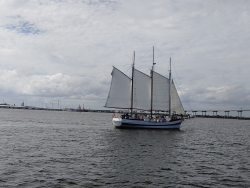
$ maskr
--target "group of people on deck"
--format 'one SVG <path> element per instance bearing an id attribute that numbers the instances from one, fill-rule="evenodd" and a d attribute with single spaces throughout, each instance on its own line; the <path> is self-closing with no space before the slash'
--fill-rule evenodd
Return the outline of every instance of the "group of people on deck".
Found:
<path id="1" fill-rule="evenodd" d="M 162 115 L 157 115 L 154 117 L 149 116 L 151 115 L 143 115 L 137 114 L 133 114 L 132 117 L 127 113 L 120 115 L 120 118 L 125 119 L 141 120 L 153 122 L 166 122 L 167 120 L 166 116 Z M 170 121 L 174 121 L 180 119 L 177 116 L 177 114 L 171 114 L 170 119 Z M 183 115 L 181 113 L 181 119 L 183 119 Z"/>

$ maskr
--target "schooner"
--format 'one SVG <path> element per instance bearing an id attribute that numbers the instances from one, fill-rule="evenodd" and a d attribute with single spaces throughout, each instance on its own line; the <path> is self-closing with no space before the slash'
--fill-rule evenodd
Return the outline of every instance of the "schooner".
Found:
<path id="1" fill-rule="evenodd" d="M 112 79 L 108 96 L 106 103 L 104 107 L 110 108 L 125 109 L 130 109 L 131 113 L 128 115 L 121 115 L 120 117 L 116 117 L 113 114 L 112 124 L 117 128 L 129 128 L 164 129 L 179 129 L 182 122 L 182 119 L 173 118 L 175 114 L 184 114 L 185 112 L 178 94 L 174 83 L 171 78 L 171 57 L 170 62 L 169 78 L 166 77 L 154 71 L 154 46 L 153 49 L 153 63 L 152 68 L 150 72 L 150 76 L 141 72 L 135 68 L 135 51 L 134 56 L 132 68 L 132 76 L 131 78 L 113 66 L 112 74 Z M 135 110 L 143 110 L 151 113 L 147 116 L 138 115 L 132 112 Z M 157 111 L 168 112 L 169 116 L 168 119 L 165 115 L 160 115 L 153 117 L 153 111 Z"/>

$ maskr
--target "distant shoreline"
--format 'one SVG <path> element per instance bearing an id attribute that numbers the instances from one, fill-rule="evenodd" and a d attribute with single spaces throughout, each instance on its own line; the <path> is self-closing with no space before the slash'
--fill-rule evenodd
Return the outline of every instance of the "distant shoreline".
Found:
<path id="1" fill-rule="evenodd" d="M 88 111 L 79 111 L 78 109 L 68 108 L 61 109 L 51 108 L 45 108 L 29 106 L 24 106 L 6 105 L 0 105 L 0 109 L 16 109 L 33 110 L 39 110 L 56 111 L 62 111 L 79 112 L 89 112 L 106 113 L 121 113 L 123 112 L 118 112 L 114 110 L 94 110 L 88 109 Z M 218 116 L 210 115 L 196 115 L 197 118 L 211 118 L 228 119 L 233 119 L 246 120 L 250 120 L 250 117 L 243 117 L 233 116 L 217 115 Z"/>
<path id="2" fill-rule="evenodd" d="M 40 107 L 28 106 L 24 106 L 8 105 L 0 105 L 0 110 L 1 108 L 4 109 L 15 109 L 32 110 L 39 110 L 56 111 L 62 111 L 79 112 L 91 112 L 108 113 L 115 113 L 115 110 L 93 110 L 89 109 L 85 110 L 81 110 L 72 108 L 46 108 Z"/>

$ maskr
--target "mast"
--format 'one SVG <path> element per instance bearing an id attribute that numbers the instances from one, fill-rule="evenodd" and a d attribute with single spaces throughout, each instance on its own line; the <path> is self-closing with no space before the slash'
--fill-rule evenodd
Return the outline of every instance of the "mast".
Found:
<path id="1" fill-rule="evenodd" d="M 153 48 L 153 63 L 151 71 L 151 107 L 150 111 L 151 117 L 152 118 L 153 104 L 153 77 L 154 65 L 157 63 L 154 63 L 154 45 Z"/>
<path id="2" fill-rule="evenodd" d="M 171 56 L 170 58 L 170 64 L 169 77 L 169 119 L 171 116 Z"/>
<path id="3" fill-rule="evenodd" d="M 135 57 L 135 52 L 134 50 L 134 55 L 132 69 L 132 82 L 131 95 L 131 115 L 132 117 L 133 109 L 133 93 L 134 95 L 133 91 L 133 87 L 134 89 L 133 84 L 134 71 Z"/>

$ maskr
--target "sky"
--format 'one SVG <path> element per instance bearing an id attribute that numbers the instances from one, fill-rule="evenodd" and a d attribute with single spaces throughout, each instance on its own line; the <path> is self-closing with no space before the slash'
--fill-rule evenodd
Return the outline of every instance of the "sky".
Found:
<path id="1" fill-rule="evenodd" d="M 0 103 L 5 103 L 19 105 L 24 101 L 25 105 L 41 107 L 75 108 L 81 105 L 88 109 L 104 109 L 110 86 L 112 66 L 116 67 L 130 76 L 134 50 L 135 52 L 135 67 L 148 75 L 152 64 L 152 54 L 154 45 L 155 70 L 161 74 L 168 76 L 170 56 L 172 60 L 172 75 L 181 98 L 185 110 L 213 110 L 250 109 L 250 0 L 158 0 L 154 1 L 150 0 L 0 0 Z"/>

